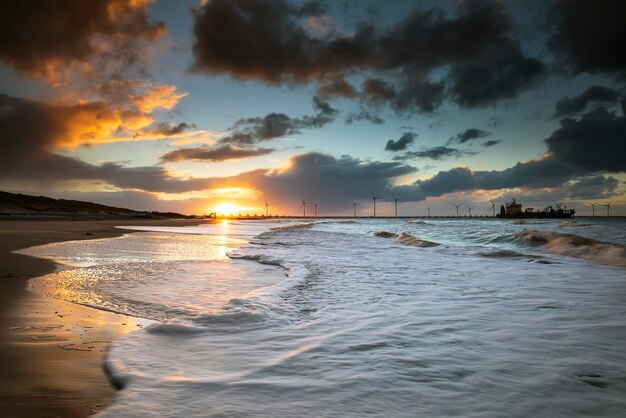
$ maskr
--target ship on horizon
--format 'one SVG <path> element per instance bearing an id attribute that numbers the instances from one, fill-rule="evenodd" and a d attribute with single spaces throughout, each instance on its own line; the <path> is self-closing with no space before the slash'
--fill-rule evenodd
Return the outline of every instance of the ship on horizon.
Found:
<path id="1" fill-rule="evenodd" d="M 522 204 L 516 202 L 515 198 L 513 198 L 511 203 L 505 203 L 505 205 L 501 205 L 500 213 L 495 216 L 498 218 L 509 218 L 513 219 L 524 218 L 571 218 L 575 213 L 575 209 L 567 209 L 567 207 L 555 202 L 556 204 L 556 208 L 552 206 L 547 206 L 542 210 L 536 210 L 530 207 L 522 211 Z"/>

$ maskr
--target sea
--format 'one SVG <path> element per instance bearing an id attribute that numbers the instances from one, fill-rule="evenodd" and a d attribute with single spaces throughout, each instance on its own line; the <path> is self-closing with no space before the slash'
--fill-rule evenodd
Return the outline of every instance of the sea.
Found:
<path id="1" fill-rule="evenodd" d="M 58 261 L 58 271 L 30 281 L 30 288 L 51 297 L 150 320 L 150 325 L 114 340 L 107 353 L 104 368 L 120 388 L 113 404 L 98 415 L 108 417 L 626 417 L 626 218 L 580 218 L 572 220 L 430 219 L 373 219 L 225 220 L 199 226 L 163 227 L 124 227 L 136 231 L 116 238 L 46 244 L 19 252 Z"/>

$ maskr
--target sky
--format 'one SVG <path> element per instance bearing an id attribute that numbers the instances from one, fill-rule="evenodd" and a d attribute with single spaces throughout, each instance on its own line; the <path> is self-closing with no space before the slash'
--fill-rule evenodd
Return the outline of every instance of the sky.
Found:
<path id="1" fill-rule="evenodd" d="M 373 215 L 372 197 L 377 196 L 377 215 L 391 215 L 397 198 L 401 215 L 449 215 L 461 204 L 460 214 L 491 214 L 492 201 L 500 205 L 514 197 L 526 206 L 539 208 L 559 202 L 583 215 L 592 214 L 592 203 L 599 202 L 595 214 L 605 214 L 610 201 L 612 215 L 626 215 L 626 2 L 615 0 L 526 1 L 482 0 L 426 1 L 148 0 L 26 0 L 0 2 L 0 190 L 95 202 L 141 210 L 175 211 L 187 214 L 263 214 L 288 215 L 301 215 L 304 201 L 309 215 L 317 203 L 319 215 L 351 215 L 355 204 L 359 215 Z"/>

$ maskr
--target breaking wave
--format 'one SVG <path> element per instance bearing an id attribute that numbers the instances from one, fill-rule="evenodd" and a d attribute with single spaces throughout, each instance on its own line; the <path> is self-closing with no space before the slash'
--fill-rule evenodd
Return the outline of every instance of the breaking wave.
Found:
<path id="1" fill-rule="evenodd" d="M 373 234 L 374 236 L 382 238 L 393 238 L 398 237 L 398 234 L 386 231 L 375 231 Z"/>
<path id="2" fill-rule="evenodd" d="M 560 223 L 558 226 L 562 228 L 565 227 L 583 227 L 589 226 L 593 225 L 589 223 L 585 223 L 574 221 L 567 221 Z"/>
<path id="3" fill-rule="evenodd" d="M 512 224 L 519 225 L 523 225 L 530 224 L 537 225 L 551 223 L 548 221 L 531 221 L 523 219 L 513 220 Z"/>
<path id="4" fill-rule="evenodd" d="M 420 239 L 410 234 L 404 232 L 397 234 L 391 232 L 385 231 L 375 231 L 373 234 L 374 236 L 382 238 L 394 238 L 400 243 L 404 245 L 412 246 L 417 247 L 423 247 L 421 248 L 438 246 L 441 244 L 430 241 Z"/>
<path id="5" fill-rule="evenodd" d="M 294 224 L 283 226 L 274 227 L 269 230 L 273 231 L 293 231 L 305 229 L 309 229 L 316 225 L 318 223 L 314 222 L 310 222 L 308 223 Z"/>
<path id="6" fill-rule="evenodd" d="M 547 231 L 525 230 L 516 233 L 516 238 L 535 245 L 543 245 L 546 251 L 551 253 L 585 259 L 605 264 L 621 267 L 626 267 L 626 247 L 622 246 L 618 244 L 608 243 L 572 234 L 565 234 Z"/>
<path id="7" fill-rule="evenodd" d="M 417 247 L 430 247 L 439 246 L 440 244 L 430 241 L 420 239 L 410 234 L 406 233 L 402 233 L 397 237 L 397 241 L 405 245 Z"/>

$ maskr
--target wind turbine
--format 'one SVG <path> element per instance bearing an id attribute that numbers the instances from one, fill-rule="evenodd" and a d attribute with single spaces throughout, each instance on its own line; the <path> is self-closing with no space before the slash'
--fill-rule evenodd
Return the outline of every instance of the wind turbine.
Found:
<path id="1" fill-rule="evenodd" d="M 401 199 L 397 198 L 394 198 L 395 210 L 395 217 L 399 216 L 398 215 L 398 201 Z"/>
<path id="2" fill-rule="evenodd" d="M 492 209 L 493 213 L 494 218 L 496 215 L 496 208 L 495 210 L 496 204 L 492 201 L 494 200 L 490 200 L 491 204 L 492 204 L 490 209 Z"/>
<path id="3" fill-rule="evenodd" d="M 314 216 L 316 219 L 317 215 L 317 211 L 318 203 L 315 203 L 314 206 Z"/>
<path id="4" fill-rule="evenodd" d="M 607 204 L 599 205 L 602 206 L 606 206 L 607 208 L 607 215 L 605 216 L 609 217 L 610 215 L 610 209 L 612 201 L 612 200 Z"/>
<path id="5" fill-rule="evenodd" d="M 469 213 L 469 217 L 473 216 L 472 215 L 471 213 L 472 209 L 475 209 L 469 206 L 471 205 L 467 204 Z"/>
<path id="6" fill-rule="evenodd" d="M 429 206 L 425 209 L 427 209 L 428 216 L 430 219 L 430 211 L 431 207 Z"/>
<path id="7" fill-rule="evenodd" d="M 355 202 L 353 202 L 354 217 L 356 218 L 357 214 L 357 203 Z"/>
<path id="8" fill-rule="evenodd" d="M 264 216 L 268 217 L 269 215 L 269 205 L 266 201 L 265 203 L 266 209 L 266 215 Z"/>
<path id="9" fill-rule="evenodd" d="M 595 216 L 595 206 L 599 204 L 599 202 L 592 203 L 590 202 L 585 202 L 592 206 L 592 216 L 596 217 Z"/>
<path id="10" fill-rule="evenodd" d="M 370 203 L 370 207 L 371 206 L 373 202 L 373 217 L 376 217 L 376 201 L 378 198 L 376 196 L 372 195 L 372 199 Z"/>
<path id="11" fill-rule="evenodd" d="M 453 204 L 452 205 L 456 207 L 456 217 L 459 217 L 459 207 L 463 204 L 457 204 L 459 205 Z"/>
<path id="12" fill-rule="evenodd" d="M 306 203 L 303 199 L 302 204 L 302 206 L 301 206 L 303 209 L 303 217 L 306 217 Z"/>

